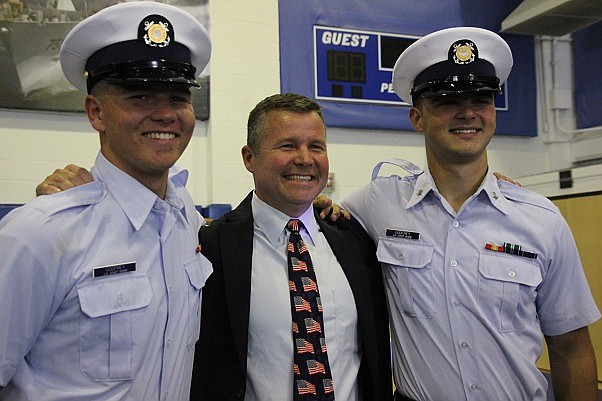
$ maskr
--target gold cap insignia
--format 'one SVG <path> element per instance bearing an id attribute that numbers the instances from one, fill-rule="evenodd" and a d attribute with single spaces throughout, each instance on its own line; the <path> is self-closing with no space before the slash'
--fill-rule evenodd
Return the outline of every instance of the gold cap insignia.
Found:
<path id="1" fill-rule="evenodd" d="M 473 62 L 477 57 L 478 53 L 474 42 L 466 40 L 462 40 L 454 43 L 450 49 L 450 53 L 454 55 L 452 58 L 455 64 L 469 64 Z"/>

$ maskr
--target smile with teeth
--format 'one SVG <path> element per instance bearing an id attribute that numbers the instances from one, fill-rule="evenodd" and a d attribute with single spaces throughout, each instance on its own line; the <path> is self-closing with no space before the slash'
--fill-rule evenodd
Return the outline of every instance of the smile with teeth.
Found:
<path id="1" fill-rule="evenodd" d="M 144 136 L 150 139 L 164 140 L 173 139 L 177 136 L 176 135 L 171 133 L 151 132 L 153 133 L 145 133 Z"/>
<path id="2" fill-rule="evenodd" d="M 296 181 L 309 181 L 311 180 L 311 176 L 307 175 L 289 175 L 285 177 L 289 180 Z"/>
<path id="3" fill-rule="evenodd" d="M 458 134 L 470 134 L 475 133 L 479 130 L 475 128 L 472 129 L 451 129 L 450 132 Z"/>

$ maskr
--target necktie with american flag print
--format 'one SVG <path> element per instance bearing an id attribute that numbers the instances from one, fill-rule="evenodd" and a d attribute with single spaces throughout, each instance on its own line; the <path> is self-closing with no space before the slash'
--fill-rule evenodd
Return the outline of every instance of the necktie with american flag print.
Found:
<path id="1" fill-rule="evenodd" d="M 301 401 L 317 400 L 322 401 L 334 401 L 334 390 L 325 341 L 322 307 L 316 278 L 309 252 L 302 239 L 299 231 L 303 226 L 302 222 L 296 219 L 291 219 L 287 225 L 287 229 L 291 232 L 288 244 L 288 256 L 289 288 L 290 289 L 294 347 L 294 401 Z"/>

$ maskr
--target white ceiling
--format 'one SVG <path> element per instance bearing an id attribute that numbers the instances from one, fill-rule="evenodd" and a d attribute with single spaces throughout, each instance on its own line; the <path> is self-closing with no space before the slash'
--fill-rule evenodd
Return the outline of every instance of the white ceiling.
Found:
<path id="1" fill-rule="evenodd" d="M 502 28 L 501 32 L 537 35 L 541 35 L 562 36 L 602 20 L 602 0 L 524 0 L 502 23 Z"/>

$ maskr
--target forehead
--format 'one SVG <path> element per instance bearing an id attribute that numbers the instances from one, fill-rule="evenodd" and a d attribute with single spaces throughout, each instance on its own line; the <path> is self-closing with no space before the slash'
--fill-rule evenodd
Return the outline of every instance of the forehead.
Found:
<path id="1" fill-rule="evenodd" d="M 304 112 L 298 112 L 286 109 L 274 109 L 266 112 L 265 119 L 269 133 L 288 134 L 290 135 L 304 133 L 307 135 L 311 133 L 325 136 L 325 129 L 324 122 L 316 111 Z"/>

